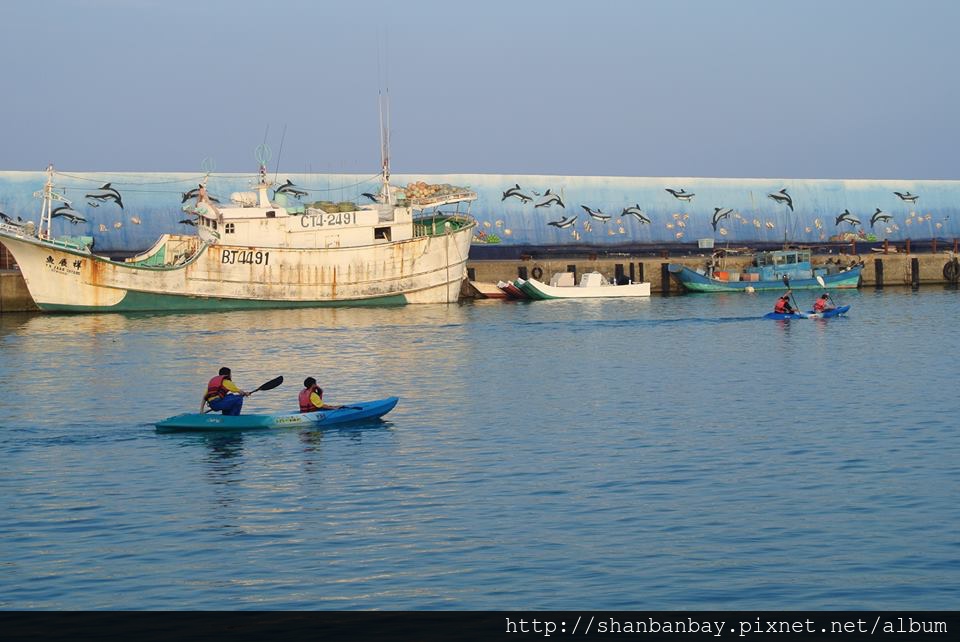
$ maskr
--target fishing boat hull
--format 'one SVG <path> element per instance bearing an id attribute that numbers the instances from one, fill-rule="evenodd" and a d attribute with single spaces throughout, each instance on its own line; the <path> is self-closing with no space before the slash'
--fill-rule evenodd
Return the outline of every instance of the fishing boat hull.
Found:
<path id="1" fill-rule="evenodd" d="M 812 311 L 792 313 L 788 314 L 782 313 L 771 312 L 764 315 L 765 319 L 785 320 L 796 319 L 802 319 L 831 318 L 844 315 L 851 307 L 848 305 L 817 313 Z"/>
<path id="2" fill-rule="evenodd" d="M 0 230 L 0 240 L 9 249 L 20 269 L 32 298 L 41 310 L 67 312 L 146 311 L 317 307 L 352 305 L 400 305 L 410 303 L 449 303 L 458 301 L 475 221 L 467 217 L 450 217 L 448 231 L 394 242 L 348 247 L 298 248 L 244 246 L 205 243 L 195 236 L 164 235 L 141 262 L 117 261 L 92 254 L 88 249 L 26 235 L 8 227 Z M 154 258 L 163 255 L 164 264 Z"/>
<path id="3" fill-rule="evenodd" d="M 669 264 L 668 269 L 675 279 L 686 289 L 693 292 L 746 292 L 774 290 L 783 290 L 785 286 L 782 277 L 775 279 L 749 281 L 745 280 L 724 280 L 712 277 L 680 264 Z M 830 289 L 857 288 L 861 280 L 861 266 L 854 266 L 844 271 L 821 275 L 825 285 L 820 284 L 814 276 L 807 278 L 789 276 L 789 287 L 793 289 L 821 289 L 825 287 Z"/>
<path id="4" fill-rule="evenodd" d="M 531 278 L 517 284 L 522 291 L 530 298 L 536 300 L 565 299 L 627 298 L 636 297 L 649 297 L 651 292 L 651 283 L 637 283 L 621 285 L 607 284 L 598 273 L 589 273 L 584 275 L 579 285 L 559 285 L 547 284 Z M 558 280 L 555 274 L 554 283 Z"/>
<path id="5" fill-rule="evenodd" d="M 398 402 L 398 397 L 389 397 L 384 399 L 351 404 L 342 408 L 305 413 L 258 414 L 227 416 L 211 413 L 205 414 L 193 413 L 183 414 L 165 419 L 155 424 L 156 432 L 162 433 L 190 431 L 218 432 L 223 431 L 269 429 L 293 427 L 311 429 L 377 419 L 391 411 Z"/>

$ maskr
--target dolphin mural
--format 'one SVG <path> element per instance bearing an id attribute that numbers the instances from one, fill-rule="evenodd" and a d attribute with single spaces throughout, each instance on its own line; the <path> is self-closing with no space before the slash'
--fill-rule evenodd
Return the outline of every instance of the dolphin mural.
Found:
<path id="1" fill-rule="evenodd" d="M 101 202 L 112 201 L 116 203 L 123 209 L 123 205 L 120 194 L 116 189 L 112 187 L 110 181 L 94 192 L 85 194 L 86 198 Z"/>
<path id="2" fill-rule="evenodd" d="M 566 207 L 559 196 L 559 195 L 551 193 L 551 189 L 547 189 L 543 196 L 534 206 L 535 208 L 544 207 L 548 207 L 554 204 L 558 204 L 562 208 Z"/>
<path id="3" fill-rule="evenodd" d="M 557 221 L 551 221 L 546 224 L 552 226 L 562 229 L 572 226 L 576 221 L 579 216 L 575 215 L 571 217 L 565 217 Z"/>
<path id="4" fill-rule="evenodd" d="M 86 220 L 80 213 L 75 211 L 68 205 L 62 205 L 51 211 L 51 218 L 59 218 L 61 217 L 75 225 L 79 223 L 86 222 Z"/>
<path id="5" fill-rule="evenodd" d="M 188 191 L 189 192 L 182 193 L 182 198 L 181 203 L 185 203 L 187 201 L 196 198 L 199 194 L 200 188 L 199 186 Z M 207 197 L 210 201 L 218 204 L 221 202 L 220 199 L 208 193 Z"/>
<path id="6" fill-rule="evenodd" d="M 884 212 L 877 207 L 875 213 L 871 216 L 870 223 L 872 229 L 877 221 L 886 222 L 892 220 L 892 216 Z"/>
<path id="7" fill-rule="evenodd" d="M 695 194 L 686 192 L 684 187 L 679 191 L 669 188 L 667 188 L 664 190 L 673 195 L 676 199 L 680 200 L 691 201 Z"/>
<path id="8" fill-rule="evenodd" d="M 635 219 L 641 223 L 648 224 L 652 223 L 648 216 L 644 213 L 637 203 L 635 206 L 623 208 L 621 215 L 622 217 L 631 216 L 637 218 Z"/>
<path id="9" fill-rule="evenodd" d="M 902 201 L 915 203 L 919 197 L 910 193 L 909 191 L 905 192 L 894 191 L 893 193 L 901 199 Z"/>
<path id="10" fill-rule="evenodd" d="M 360 195 L 367 198 L 371 201 L 374 202 L 378 202 L 378 199 L 379 200 L 377 196 L 369 192 L 364 192 Z"/>
<path id="11" fill-rule="evenodd" d="M 519 198 L 523 204 L 532 200 L 532 197 L 522 193 L 519 184 L 515 184 L 515 186 L 503 192 L 503 195 L 501 201 L 505 201 L 507 198 L 514 197 Z"/>
<path id="12" fill-rule="evenodd" d="M 580 206 L 593 218 L 600 221 L 605 222 L 609 221 L 611 219 L 611 215 L 603 214 L 600 209 L 595 210 L 585 205 Z"/>
<path id="13" fill-rule="evenodd" d="M 283 194 L 291 196 L 297 199 L 299 199 L 309 193 L 305 190 L 297 189 L 290 179 L 287 179 L 285 183 L 274 191 L 274 195 Z"/>
<path id="14" fill-rule="evenodd" d="M 731 208 L 724 208 L 716 207 L 713 214 L 711 223 L 715 232 L 719 223 L 722 219 L 727 218 L 734 212 Z"/>
<path id="15" fill-rule="evenodd" d="M 839 226 L 843 222 L 850 223 L 854 227 L 861 224 L 861 221 L 854 216 L 848 209 L 846 209 L 839 215 L 838 215 L 835 221 L 835 225 Z"/>
<path id="16" fill-rule="evenodd" d="M 777 192 L 769 194 L 768 193 L 768 197 L 779 203 L 785 203 L 792 212 L 794 210 L 792 200 L 785 187 Z"/>

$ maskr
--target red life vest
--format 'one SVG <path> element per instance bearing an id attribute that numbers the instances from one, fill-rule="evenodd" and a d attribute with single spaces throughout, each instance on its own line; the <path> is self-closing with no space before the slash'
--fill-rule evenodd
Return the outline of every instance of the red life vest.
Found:
<path id="1" fill-rule="evenodd" d="M 812 309 L 816 312 L 820 312 L 824 311 L 827 305 L 827 300 L 822 298 L 816 300 Z"/>
<path id="2" fill-rule="evenodd" d="M 311 412 L 321 409 L 317 406 L 311 401 L 311 394 L 316 390 L 316 386 L 311 386 L 313 387 L 303 389 L 299 394 L 299 405 L 301 413 Z"/>
<path id="3" fill-rule="evenodd" d="M 788 302 L 786 299 L 780 298 L 775 305 L 774 312 L 779 313 L 787 313 Z"/>
<path id="4" fill-rule="evenodd" d="M 228 377 L 221 375 L 219 375 L 214 377 L 209 381 L 205 398 L 208 401 L 217 398 L 223 398 L 227 395 L 228 391 L 223 385 L 223 381 Z"/>

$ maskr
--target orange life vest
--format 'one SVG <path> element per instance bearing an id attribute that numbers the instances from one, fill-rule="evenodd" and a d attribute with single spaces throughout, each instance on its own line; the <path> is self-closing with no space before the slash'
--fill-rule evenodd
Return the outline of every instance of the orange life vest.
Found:
<path id="1" fill-rule="evenodd" d="M 311 386 L 313 387 L 303 389 L 299 394 L 299 405 L 301 413 L 311 412 L 321 409 L 312 402 L 311 397 L 312 393 L 316 390 L 316 386 Z"/>
<path id="2" fill-rule="evenodd" d="M 820 312 L 824 311 L 827 305 L 827 300 L 822 298 L 816 300 L 812 309 L 816 312 Z"/>
<path id="3" fill-rule="evenodd" d="M 787 313 L 788 301 L 782 298 L 777 301 L 775 305 L 774 312 L 779 313 Z"/>
<path id="4" fill-rule="evenodd" d="M 209 381 L 205 398 L 208 401 L 217 398 L 223 398 L 227 395 L 228 391 L 223 385 L 223 381 L 228 377 L 221 375 L 219 375 L 214 377 Z"/>

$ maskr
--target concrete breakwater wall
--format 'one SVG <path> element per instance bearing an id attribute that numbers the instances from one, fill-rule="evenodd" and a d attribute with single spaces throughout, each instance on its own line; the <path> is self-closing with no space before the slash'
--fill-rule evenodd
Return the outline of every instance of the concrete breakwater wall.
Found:
<path id="1" fill-rule="evenodd" d="M 499 261 L 470 260 L 467 264 L 469 281 L 490 284 L 540 273 L 546 281 L 555 272 L 574 271 L 580 274 L 596 270 L 609 279 L 622 275 L 631 280 L 651 282 L 651 292 L 663 294 L 678 294 L 683 291 L 680 285 L 669 278 L 666 268 L 668 263 L 681 263 L 693 268 L 703 267 L 708 257 L 704 256 L 667 257 L 649 257 L 620 256 L 616 257 L 591 257 L 507 260 Z M 859 255 L 821 255 L 813 257 L 815 266 L 837 261 L 845 265 L 855 261 L 863 261 L 863 287 L 890 286 L 918 287 L 928 285 L 956 284 L 959 271 L 956 253 L 948 252 L 917 254 L 906 253 Z M 16 269 L 0 270 L 0 313 L 37 311 L 20 272 Z M 731 271 L 742 271 L 750 262 L 749 255 L 725 258 L 727 268 Z M 469 286 L 464 289 L 465 296 L 482 298 L 481 290 Z"/>
<path id="2" fill-rule="evenodd" d="M 622 275 L 631 280 L 651 282 L 651 292 L 665 294 L 680 293 L 684 290 L 675 280 L 670 278 L 666 268 L 669 263 L 680 263 L 692 268 L 703 268 L 708 257 L 640 257 L 624 256 L 620 257 L 531 259 L 511 261 L 468 261 L 468 280 L 482 283 L 492 283 L 541 274 L 544 281 L 548 281 L 555 272 L 574 271 L 579 274 L 596 270 L 609 279 Z M 958 269 L 954 252 L 917 254 L 825 255 L 814 256 L 813 262 L 816 267 L 833 261 L 847 266 L 853 262 L 863 262 L 862 286 L 914 286 L 957 283 Z M 732 272 L 739 272 L 749 265 L 751 257 L 747 255 L 724 258 L 726 269 Z"/>

